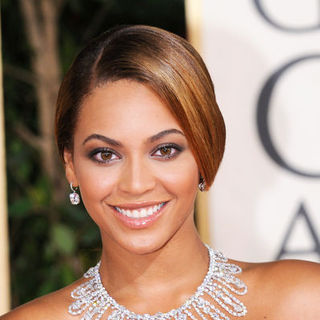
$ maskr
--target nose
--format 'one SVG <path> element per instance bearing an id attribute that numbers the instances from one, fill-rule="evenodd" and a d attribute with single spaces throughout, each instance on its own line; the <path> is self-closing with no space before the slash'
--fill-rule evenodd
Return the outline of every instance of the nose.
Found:
<path id="1" fill-rule="evenodd" d="M 150 167 L 147 162 L 137 157 L 131 159 L 127 159 L 122 169 L 119 180 L 118 185 L 119 190 L 122 192 L 133 195 L 141 195 L 151 190 L 155 187 L 156 181 L 155 177 Z"/>

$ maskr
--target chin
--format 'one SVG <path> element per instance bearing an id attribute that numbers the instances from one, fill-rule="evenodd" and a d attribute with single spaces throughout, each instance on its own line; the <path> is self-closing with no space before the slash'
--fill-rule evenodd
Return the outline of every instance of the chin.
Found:
<path id="1" fill-rule="evenodd" d="M 171 237 L 168 233 L 164 233 L 155 235 L 155 233 L 146 232 L 146 233 L 138 235 L 137 233 L 129 235 L 125 238 L 113 238 L 113 241 L 117 243 L 116 246 L 121 251 L 123 250 L 130 254 L 137 255 L 150 255 L 155 253 L 165 247 L 171 238 Z M 137 232 L 139 233 L 142 231 L 140 230 Z M 108 241 L 110 244 L 110 238 Z"/>
<path id="2" fill-rule="evenodd" d="M 136 239 L 130 243 L 126 245 L 125 249 L 130 252 L 137 255 L 146 255 L 155 253 L 166 245 L 168 241 L 164 241 L 152 239 Z"/>

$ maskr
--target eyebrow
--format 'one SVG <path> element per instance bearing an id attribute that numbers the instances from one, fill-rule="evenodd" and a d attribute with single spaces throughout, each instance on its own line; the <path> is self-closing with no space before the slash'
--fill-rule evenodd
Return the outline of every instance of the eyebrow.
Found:
<path id="1" fill-rule="evenodd" d="M 100 140 L 110 145 L 118 147 L 122 147 L 123 145 L 118 141 L 100 134 L 93 134 L 85 138 L 85 139 L 82 144 L 83 145 L 87 143 L 88 141 L 93 140 L 95 139 Z M 169 130 L 164 130 L 154 135 L 149 138 L 148 139 L 149 142 L 154 142 L 158 140 L 167 135 L 172 134 L 179 134 L 183 136 L 185 136 L 182 131 L 181 131 L 177 129 L 167 129 Z"/>
<path id="2" fill-rule="evenodd" d="M 93 134 L 89 136 L 83 141 L 82 145 L 86 144 L 88 141 L 97 139 L 102 141 L 113 146 L 120 147 L 122 147 L 122 144 L 118 141 L 110 138 L 103 135 L 97 134 Z"/>
<path id="3" fill-rule="evenodd" d="M 151 142 L 153 142 L 158 140 L 165 136 L 173 133 L 182 135 L 183 136 L 184 136 L 183 132 L 179 130 L 175 129 L 167 129 L 169 130 L 164 130 L 154 135 L 148 139 Z"/>

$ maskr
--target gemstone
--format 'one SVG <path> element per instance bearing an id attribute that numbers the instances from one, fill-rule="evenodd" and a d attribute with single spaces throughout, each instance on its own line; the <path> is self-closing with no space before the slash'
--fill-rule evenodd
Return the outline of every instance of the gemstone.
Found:
<path id="1" fill-rule="evenodd" d="M 78 205 L 80 202 L 80 197 L 78 193 L 74 192 L 72 193 L 70 193 L 69 196 L 71 204 L 76 205 Z"/>
<path id="2" fill-rule="evenodd" d="M 247 286 L 239 279 L 234 277 L 234 274 L 238 273 L 241 268 L 233 264 L 227 263 L 227 259 L 220 253 L 207 246 L 210 260 L 208 271 L 202 283 L 198 288 L 194 295 L 189 298 L 183 305 L 166 313 L 159 312 L 153 315 L 147 314 L 137 314 L 118 304 L 108 293 L 102 284 L 99 273 L 100 261 L 96 266 L 89 269 L 83 276 L 90 279 L 71 292 L 71 297 L 75 300 L 69 307 L 69 313 L 73 315 L 78 315 L 84 313 L 80 320 L 99 320 L 108 309 L 112 310 L 111 314 L 108 316 L 108 320 L 185 320 L 189 319 L 193 320 L 206 319 L 209 315 L 212 319 L 221 320 L 225 320 L 230 318 L 224 313 L 215 307 L 215 302 L 228 313 L 236 317 L 243 316 L 247 313 L 246 307 L 234 296 L 228 290 L 228 289 L 234 293 L 244 295 L 247 291 Z M 71 202 L 76 201 L 80 202 L 80 196 L 76 193 L 71 193 L 70 198 Z M 243 288 L 242 292 L 237 292 L 229 283 L 238 285 L 238 287 Z M 72 194 L 77 195 L 71 199 Z M 233 308 L 228 307 L 227 304 Z"/>

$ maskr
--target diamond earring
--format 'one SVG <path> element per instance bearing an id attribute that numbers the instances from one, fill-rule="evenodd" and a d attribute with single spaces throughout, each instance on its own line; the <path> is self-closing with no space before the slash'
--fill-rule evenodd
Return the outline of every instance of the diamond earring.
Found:
<path id="1" fill-rule="evenodd" d="M 73 192 L 69 194 L 69 198 L 72 205 L 78 205 L 80 202 L 80 197 L 79 195 L 74 188 L 72 184 L 72 181 L 70 184 L 70 187 L 72 191 Z"/>
<path id="2" fill-rule="evenodd" d="M 200 178 L 199 184 L 198 186 L 200 191 L 203 192 L 205 190 L 206 186 L 206 184 L 204 179 L 201 175 Z"/>

